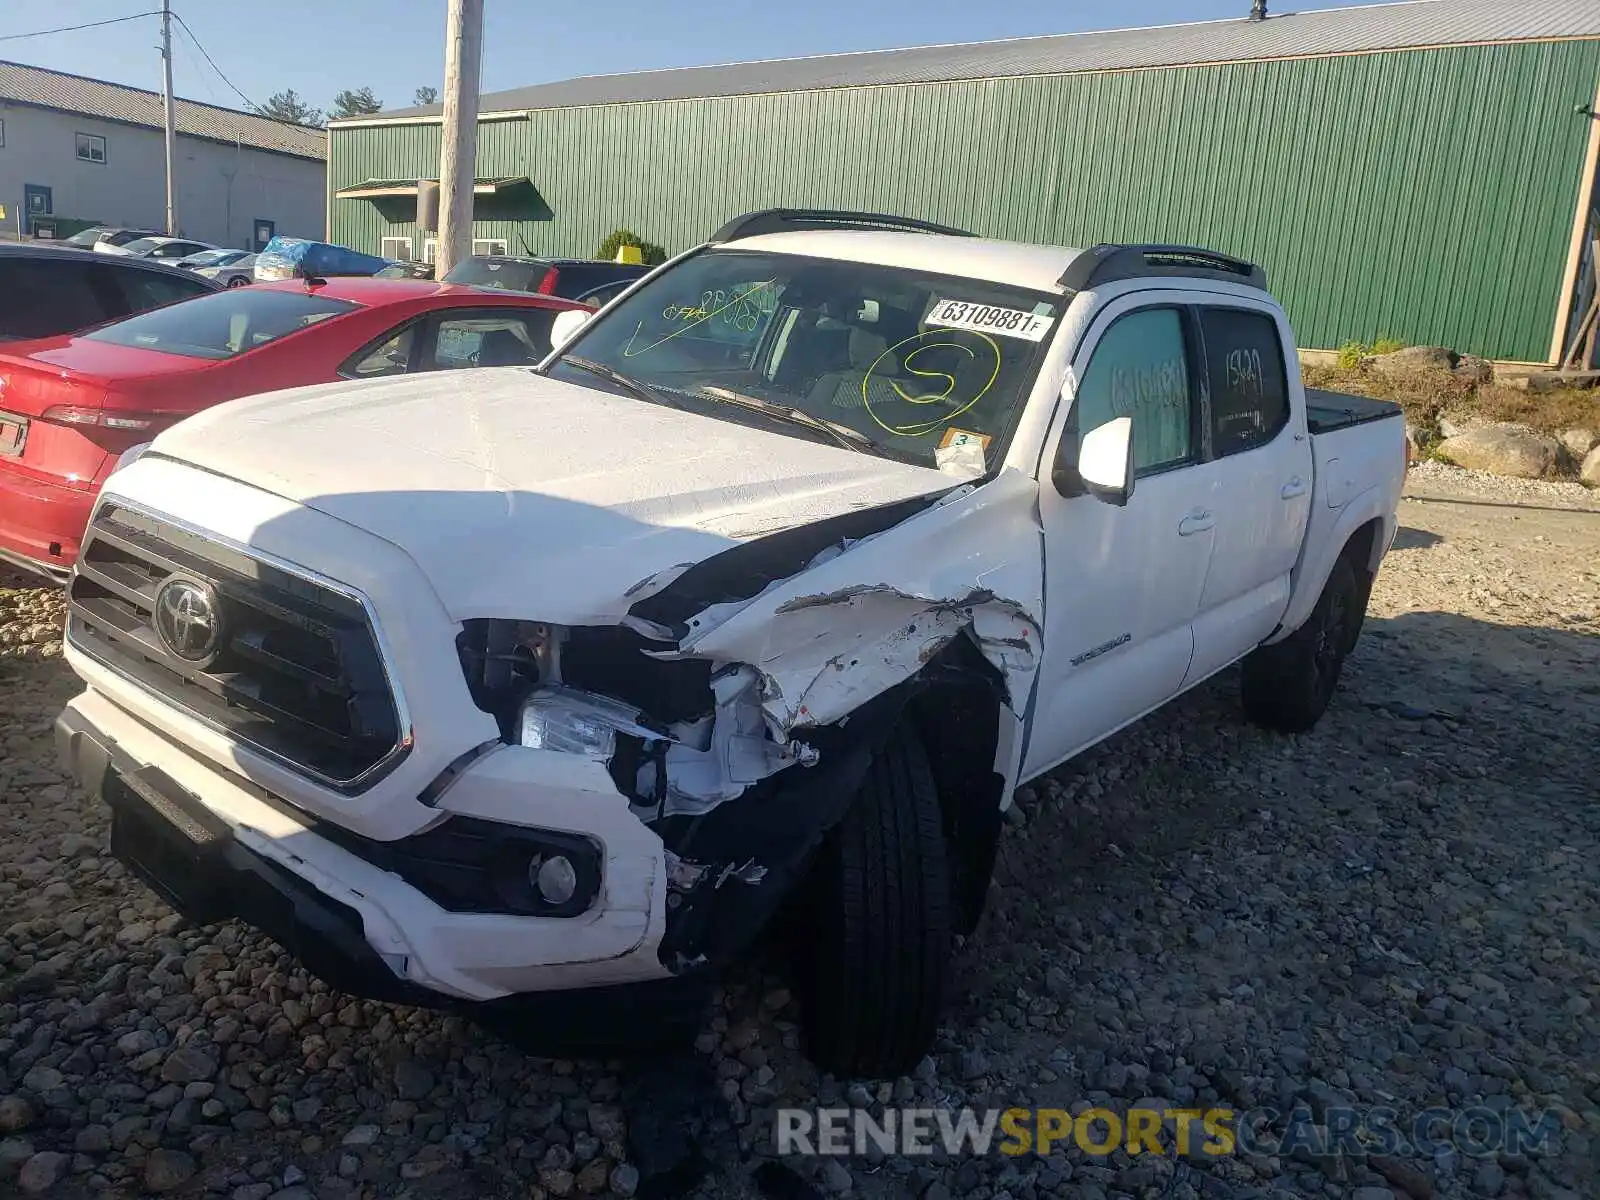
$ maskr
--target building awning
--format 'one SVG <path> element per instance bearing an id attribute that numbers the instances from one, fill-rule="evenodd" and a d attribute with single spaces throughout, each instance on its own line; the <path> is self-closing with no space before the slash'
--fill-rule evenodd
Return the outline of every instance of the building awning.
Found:
<path id="1" fill-rule="evenodd" d="M 370 179 L 358 184 L 337 190 L 335 196 L 342 199 L 375 199 L 395 197 L 416 197 L 419 191 L 419 181 L 415 179 Z M 529 186 L 532 182 L 527 176 L 503 178 L 482 178 L 474 180 L 474 195 L 492 195 L 520 186 Z"/>

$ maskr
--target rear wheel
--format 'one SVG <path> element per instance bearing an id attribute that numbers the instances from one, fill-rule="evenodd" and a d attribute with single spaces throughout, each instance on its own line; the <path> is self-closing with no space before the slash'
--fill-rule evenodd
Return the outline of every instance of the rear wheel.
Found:
<path id="1" fill-rule="evenodd" d="M 820 1067 L 845 1077 L 885 1077 L 908 1073 L 931 1048 L 944 999 L 951 955 L 952 882 L 937 793 L 926 753 L 911 729 L 902 726 L 879 752 L 850 811 L 822 848 L 807 884 L 807 902 L 800 911 L 795 943 L 796 975 L 809 1054 Z"/>
<path id="2" fill-rule="evenodd" d="M 231 288 L 247 286 L 250 281 L 245 278 L 236 276 L 228 280 L 226 287 Z"/>
<path id="3" fill-rule="evenodd" d="M 1242 699 L 1247 716 L 1257 723 L 1280 732 L 1297 733 L 1311 730 L 1326 711 L 1339 681 L 1345 659 L 1358 638 L 1371 585 L 1346 554 L 1338 559 L 1310 617 L 1300 628 L 1280 642 L 1254 650 L 1242 663 Z"/>

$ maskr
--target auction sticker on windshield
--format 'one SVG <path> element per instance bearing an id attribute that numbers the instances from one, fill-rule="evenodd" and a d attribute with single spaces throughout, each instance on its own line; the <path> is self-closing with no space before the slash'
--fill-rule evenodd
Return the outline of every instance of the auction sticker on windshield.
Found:
<path id="1" fill-rule="evenodd" d="M 957 300 L 939 299 L 934 304 L 926 320 L 930 326 L 963 329 L 1038 342 L 1044 338 L 1053 325 L 1053 317 L 1034 312 Z"/>

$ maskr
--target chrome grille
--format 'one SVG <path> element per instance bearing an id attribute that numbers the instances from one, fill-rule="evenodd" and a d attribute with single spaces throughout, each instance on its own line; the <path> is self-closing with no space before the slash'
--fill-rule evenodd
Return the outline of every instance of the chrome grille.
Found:
<path id="1" fill-rule="evenodd" d="M 248 747 L 339 791 L 362 791 L 398 762 L 410 745 L 368 611 L 356 596 L 126 506 L 102 503 L 88 528 L 68 591 L 68 642 L 92 660 L 161 697 Z M 214 648 L 199 656 L 175 653 L 170 624 L 163 635 L 154 616 L 164 587 L 189 583 L 215 624 Z"/>

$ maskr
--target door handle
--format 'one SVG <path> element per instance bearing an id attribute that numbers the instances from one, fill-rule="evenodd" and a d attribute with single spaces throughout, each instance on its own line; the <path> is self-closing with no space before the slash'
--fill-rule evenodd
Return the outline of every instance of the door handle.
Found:
<path id="1" fill-rule="evenodd" d="M 1209 531 L 1214 527 L 1214 520 L 1210 510 L 1201 510 L 1192 513 L 1180 521 L 1178 529 L 1180 536 L 1188 537 L 1198 533 Z"/>
<path id="2" fill-rule="evenodd" d="M 1288 500 L 1300 497 L 1306 493 L 1307 489 L 1306 485 L 1300 477 L 1294 477 L 1282 488 L 1281 495 L 1283 499 Z"/>

